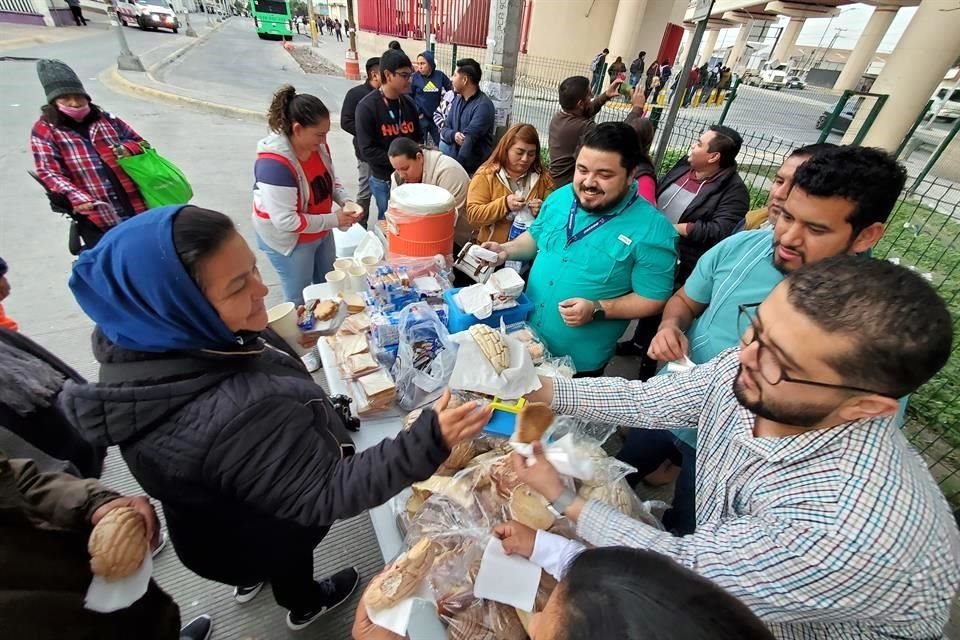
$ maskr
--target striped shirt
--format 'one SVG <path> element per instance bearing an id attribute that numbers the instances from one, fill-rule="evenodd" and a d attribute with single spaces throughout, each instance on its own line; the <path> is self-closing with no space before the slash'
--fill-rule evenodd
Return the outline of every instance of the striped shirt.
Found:
<path id="1" fill-rule="evenodd" d="M 889 417 L 859 421 L 784 438 L 760 438 L 753 435 L 755 416 L 739 405 L 732 388 L 738 369 L 738 350 L 728 350 L 709 362 L 682 373 L 656 377 L 645 383 L 609 378 L 556 381 L 554 406 L 558 412 L 626 427 L 698 429 L 696 501 L 697 531 L 681 538 L 651 528 L 597 502 L 587 503 L 578 522 L 578 535 L 596 546 L 625 545 L 660 552 L 705 576 L 744 602 L 782 639 L 940 638 L 960 579 L 960 536 L 946 501 L 926 467 Z"/>

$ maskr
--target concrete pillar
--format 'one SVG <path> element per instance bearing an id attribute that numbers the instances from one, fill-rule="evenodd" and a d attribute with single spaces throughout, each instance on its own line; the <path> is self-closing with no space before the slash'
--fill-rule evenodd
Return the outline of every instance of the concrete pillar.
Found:
<path id="1" fill-rule="evenodd" d="M 772 54 L 771 59 L 783 63 L 787 62 L 790 54 L 805 23 L 805 18 L 800 18 L 792 17 L 783 31 Z"/>
<path id="2" fill-rule="evenodd" d="M 699 53 L 697 60 L 697 65 L 701 66 L 708 61 L 715 50 L 719 34 L 719 29 L 713 29 L 707 31 L 704 38 L 704 42 Z"/>
<path id="3" fill-rule="evenodd" d="M 607 60 L 608 64 L 615 60 L 617 56 L 621 56 L 628 67 L 642 48 L 639 42 L 639 34 L 647 4 L 647 0 L 619 0 L 608 46 L 610 53 Z"/>
<path id="4" fill-rule="evenodd" d="M 494 36 L 487 40 L 487 47 L 485 51 L 483 77 L 481 88 L 491 99 L 495 107 L 495 135 L 497 140 L 511 124 L 512 117 L 514 85 L 520 47 L 522 14 L 525 0 L 491 0 L 490 7 L 488 33 Z"/>
<path id="5" fill-rule="evenodd" d="M 877 51 L 879 45 L 897 14 L 898 7 L 892 6 L 877 6 L 859 38 L 833 88 L 834 91 L 840 92 L 848 90 L 856 90 L 857 86 Z"/>
<path id="6" fill-rule="evenodd" d="M 740 24 L 736 40 L 730 52 L 730 54 L 725 65 L 735 72 L 737 71 L 737 66 L 745 51 L 751 27 L 749 23 Z"/>
<path id="7" fill-rule="evenodd" d="M 960 14 L 956 0 L 923 0 L 871 89 L 873 93 L 888 94 L 889 97 L 863 142 L 864 146 L 875 146 L 895 150 L 945 75 L 960 55 L 960 37 L 944 37 L 943 34 L 960 33 Z M 868 99 L 858 112 L 857 118 L 850 128 L 850 133 L 859 130 L 858 122 L 864 118 L 873 101 Z"/>
<path id="8" fill-rule="evenodd" d="M 959 133 L 948 145 L 938 160 L 933 166 L 931 171 L 935 176 L 956 182 L 960 182 L 960 135 Z"/>

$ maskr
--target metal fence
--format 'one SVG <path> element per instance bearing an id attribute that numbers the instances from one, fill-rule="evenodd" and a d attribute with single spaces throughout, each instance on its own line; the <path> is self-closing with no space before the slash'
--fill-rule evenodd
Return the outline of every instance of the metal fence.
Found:
<path id="1" fill-rule="evenodd" d="M 433 0 L 431 16 L 431 32 L 436 42 L 485 47 L 488 29 L 490 0 Z M 424 39 L 427 18 L 424 3 L 419 0 L 358 0 L 357 8 L 358 12 L 357 22 L 360 30 L 406 38 Z"/>
<path id="2" fill-rule="evenodd" d="M 37 13 L 31 1 L 29 0 L 0 0 L 0 11 L 7 12 L 16 13 L 33 14 Z"/>

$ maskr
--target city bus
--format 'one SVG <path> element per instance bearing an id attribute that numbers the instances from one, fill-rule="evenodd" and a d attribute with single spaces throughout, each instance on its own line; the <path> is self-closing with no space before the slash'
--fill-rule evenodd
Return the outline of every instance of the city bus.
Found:
<path id="1" fill-rule="evenodd" d="M 252 13 L 258 37 L 262 39 L 291 39 L 293 34 L 290 0 L 250 0 Z"/>

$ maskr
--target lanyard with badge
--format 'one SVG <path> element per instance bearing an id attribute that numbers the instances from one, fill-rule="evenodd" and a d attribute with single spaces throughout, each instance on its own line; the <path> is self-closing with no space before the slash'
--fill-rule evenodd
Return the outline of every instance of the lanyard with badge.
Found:
<path id="1" fill-rule="evenodd" d="M 573 232 L 576 212 L 579 207 L 579 203 L 576 197 L 573 199 L 569 213 L 566 227 L 567 247 L 582 239 L 599 228 L 611 219 L 620 214 L 632 205 L 639 198 L 639 194 L 635 190 L 634 193 L 629 201 L 618 211 L 614 213 L 602 216 L 583 229 L 576 233 Z"/>
<path id="2" fill-rule="evenodd" d="M 381 97 L 391 119 L 399 132 L 400 128 L 400 120 L 403 116 L 402 97 L 397 99 L 397 105 L 399 114 L 399 118 L 394 113 L 392 106 L 389 101 L 383 93 L 381 88 L 380 93 Z"/>

